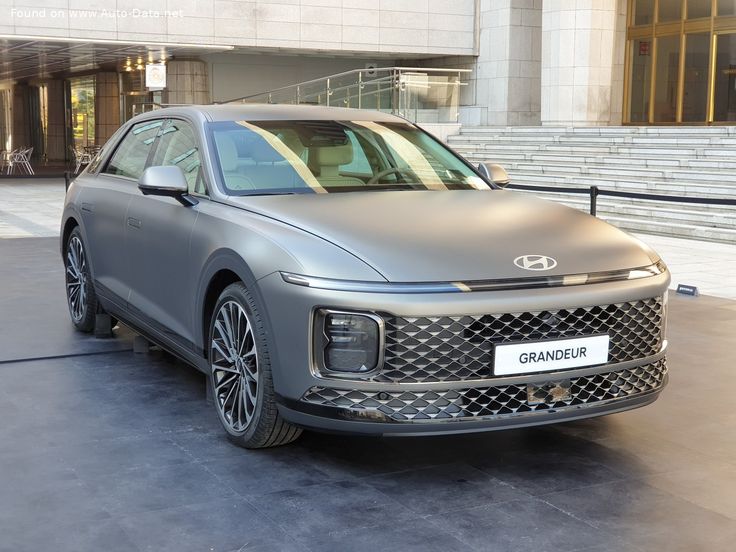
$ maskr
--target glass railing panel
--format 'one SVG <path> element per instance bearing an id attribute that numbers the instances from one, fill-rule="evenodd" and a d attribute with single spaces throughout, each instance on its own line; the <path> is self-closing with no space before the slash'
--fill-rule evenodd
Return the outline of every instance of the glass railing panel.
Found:
<path id="1" fill-rule="evenodd" d="M 322 80 L 301 84 L 299 87 L 299 103 L 303 104 L 320 105 L 328 105 L 328 89 L 326 80 Z"/>
<path id="2" fill-rule="evenodd" d="M 413 72 L 406 72 L 402 71 L 399 80 L 399 115 L 418 123 L 452 123 L 457 122 L 459 114 L 459 89 L 461 85 L 458 74 L 444 74 Z"/>
<path id="3" fill-rule="evenodd" d="M 392 67 L 372 70 L 356 70 L 277 89 L 232 101 L 238 102 L 261 103 L 307 104 L 377 110 L 397 114 L 416 122 L 457 122 L 459 113 L 461 77 L 467 70 L 416 69 Z"/>
<path id="4" fill-rule="evenodd" d="M 359 85 L 363 74 L 359 72 L 355 74 L 342 75 L 326 79 L 329 87 L 329 105 L 336 107 L 357 108 L 359 103 Z"/>
<path id="5" fill-rule="evenodd" d="M 362 109 L 368 109 L 382 111 L 392 113 L 396 108 L 394 95 L 394 79 L 391 73 L 384 73 L 371 77 L 365 76 L 360 85 L 358 91 L 358 107 Z"/>

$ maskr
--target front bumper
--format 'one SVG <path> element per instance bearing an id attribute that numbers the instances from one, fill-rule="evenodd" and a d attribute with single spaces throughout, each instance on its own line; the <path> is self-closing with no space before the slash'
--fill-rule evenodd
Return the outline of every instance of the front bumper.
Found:
<path id="1" fill-rule="evenodd" d="M 584 370 L 571 370 L 527 376 L 521 378 L 493 380 L 478 386 L 441 390 L 418 389 L 414 386 L 401 391 L 363 391 L 316 386 L 307 391 L 299 402 L 282 399 L 280 410 L 283 416 L 296 424 L 325 430 L 385 434 L 437 434 L 478 431 L 535 425 L 596 416 L 632 409 L 653 402 L 667 383 L 666 359 L 663 351 L 645 363 L 624 368 L 619 364 Z"/>
<path id="2" fill-rule="evenodd" d="M 655 401 L 661 390 L 660 386 L 660 390 L 625 398 L 593 405 L 573 406 L 544 411 L 537 413 L 494 418 L 460 419 L 449 422 L 435 422 L 423 424 L 406 424 L 358 421 L 341 417 L 337 412 L 321 411 L 314 413 L 305 411 L 302 404 L 292 409 L 293 401 L 280 404 L 278 408 L 281 415 L 292 423 L 302 427 L 324 431 L 357 434 L 365 434 L 389 436 L 394 435 L 408 436 L 415 435 L 441 435 L 461 433 L 469 433 L 534 426 L 588 418 L 621 412 L 645 406 Z M 665 375 L 664 387 L 667 380 Z"/>
<path id="3" fill-rule="evenodd" d="M 404 296 L 311 289 L 285 283 L 275 274 L 259 281 L 270 319 L 274 384 L 282 416 L 296 425 L 330 431 L 379 434 L 437 434 L 486 430 L 548 423 L 600 415 L 639 407 L 654 401 L 667 382 L 664 341 L 646 357 L 625 361 L 612 354 L 611 364 L 538 374 L 478 379 L 473 381 L 425 379 L 383 381 L 354 379 L 339 379 L 321 376 L 311 363 L 310 325 L 315 308 L 331 308 L 401 314 L 408 316 L 457 316 L 546 310 L 618 303 L 661 297 L 667 289 L 669 273 L 637 281 L 583 286 L 573 289 L 550 289 L 507 292 L 483 292 L 449 295 L 437 294 Z M 531 397 L 528 392 L 543 393 L 539 388 L 550 389 L 550 397 Z"/>

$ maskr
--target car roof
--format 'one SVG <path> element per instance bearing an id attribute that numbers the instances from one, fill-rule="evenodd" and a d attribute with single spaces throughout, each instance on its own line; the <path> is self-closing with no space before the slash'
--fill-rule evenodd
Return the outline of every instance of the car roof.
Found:
<path id="1" fill-rule="evenodd" d="M 351 121 L 406 122 L 403 118 L 386 113 L 370 110 L 308 105 L 268 104 L 246 104 L 191 105 L 167 107 L 145 113 L 135 118 L 136 120 L 181 115 L 187 115 L 205 119 L 209 121 L 238 121 L 297 120 L 334 120 Z"/>

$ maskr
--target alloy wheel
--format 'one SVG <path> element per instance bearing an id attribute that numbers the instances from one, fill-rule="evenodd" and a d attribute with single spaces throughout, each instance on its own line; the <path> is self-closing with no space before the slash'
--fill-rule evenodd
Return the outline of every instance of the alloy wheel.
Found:
<path id="1" fill-rule="evenodd" d="M 88 283 L 86 258 L 83 246 L 81 240 L 76 236 L 72 236 L 68 243 L 66 259 L 66 279 L 67 295 L 70 312 L 74 321 L 78 323 L 85 317 L 87 308 Z"/>
<path id="2" fill-rule="evenodd" d="M 256 346 L 251 323 L 244 309 L 238 302 L 230 300 L 221 305 L 216 315 L 212 333 L 210 352 L 212 367 L 214 398 L 222 419 L 232 432 L 239 433 L 246 429 L 255 415 L 257 402 L 259 379 L 259 370 Z"/>

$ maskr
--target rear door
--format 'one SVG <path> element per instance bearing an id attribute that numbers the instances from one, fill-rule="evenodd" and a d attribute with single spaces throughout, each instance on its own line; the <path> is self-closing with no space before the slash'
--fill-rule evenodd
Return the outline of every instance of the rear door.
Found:
<path id="1" fill-rule="evenodd" d="M 190 242 L 193 228 L 199 214 L 199 205 L 185 206 L 174 198 L 142 194 L 138 191 L 131 199 L 127 215 L 126 238 L 131 291 L 128 305 L 132 311 L 155 328 L 183 346 L 190 348 L 194 341 L 192 331 L 192 304 L 200 268 L 189 265 Z M 194 125 L 182 119 L 169 119 L 161 131 L 149 166 L 177 166 L 181 168 L 189 184 L 189 193 L 202 201 L 207 201 L 207 191 L 201 166 L 199 142 Z"/>
<path id="2" fill-rule="evenodd" d="M 85 178 L 84 190 L 81 199 L 81 210 L 88 243 L 88 252 L 90 256 L 97 288 L 106 296 L 124 304 L 128 296 L 128 266 L 126 262 L 124 249 L 125 225 L 125 217 L 130 199 L 138 193 L 137 182 L 145 166 L 156 136 L 163 124 L 163 120 L 154 120 L 135 124 L 127 132 L 115 149 L 113 154 L 96 177 Z"/>

